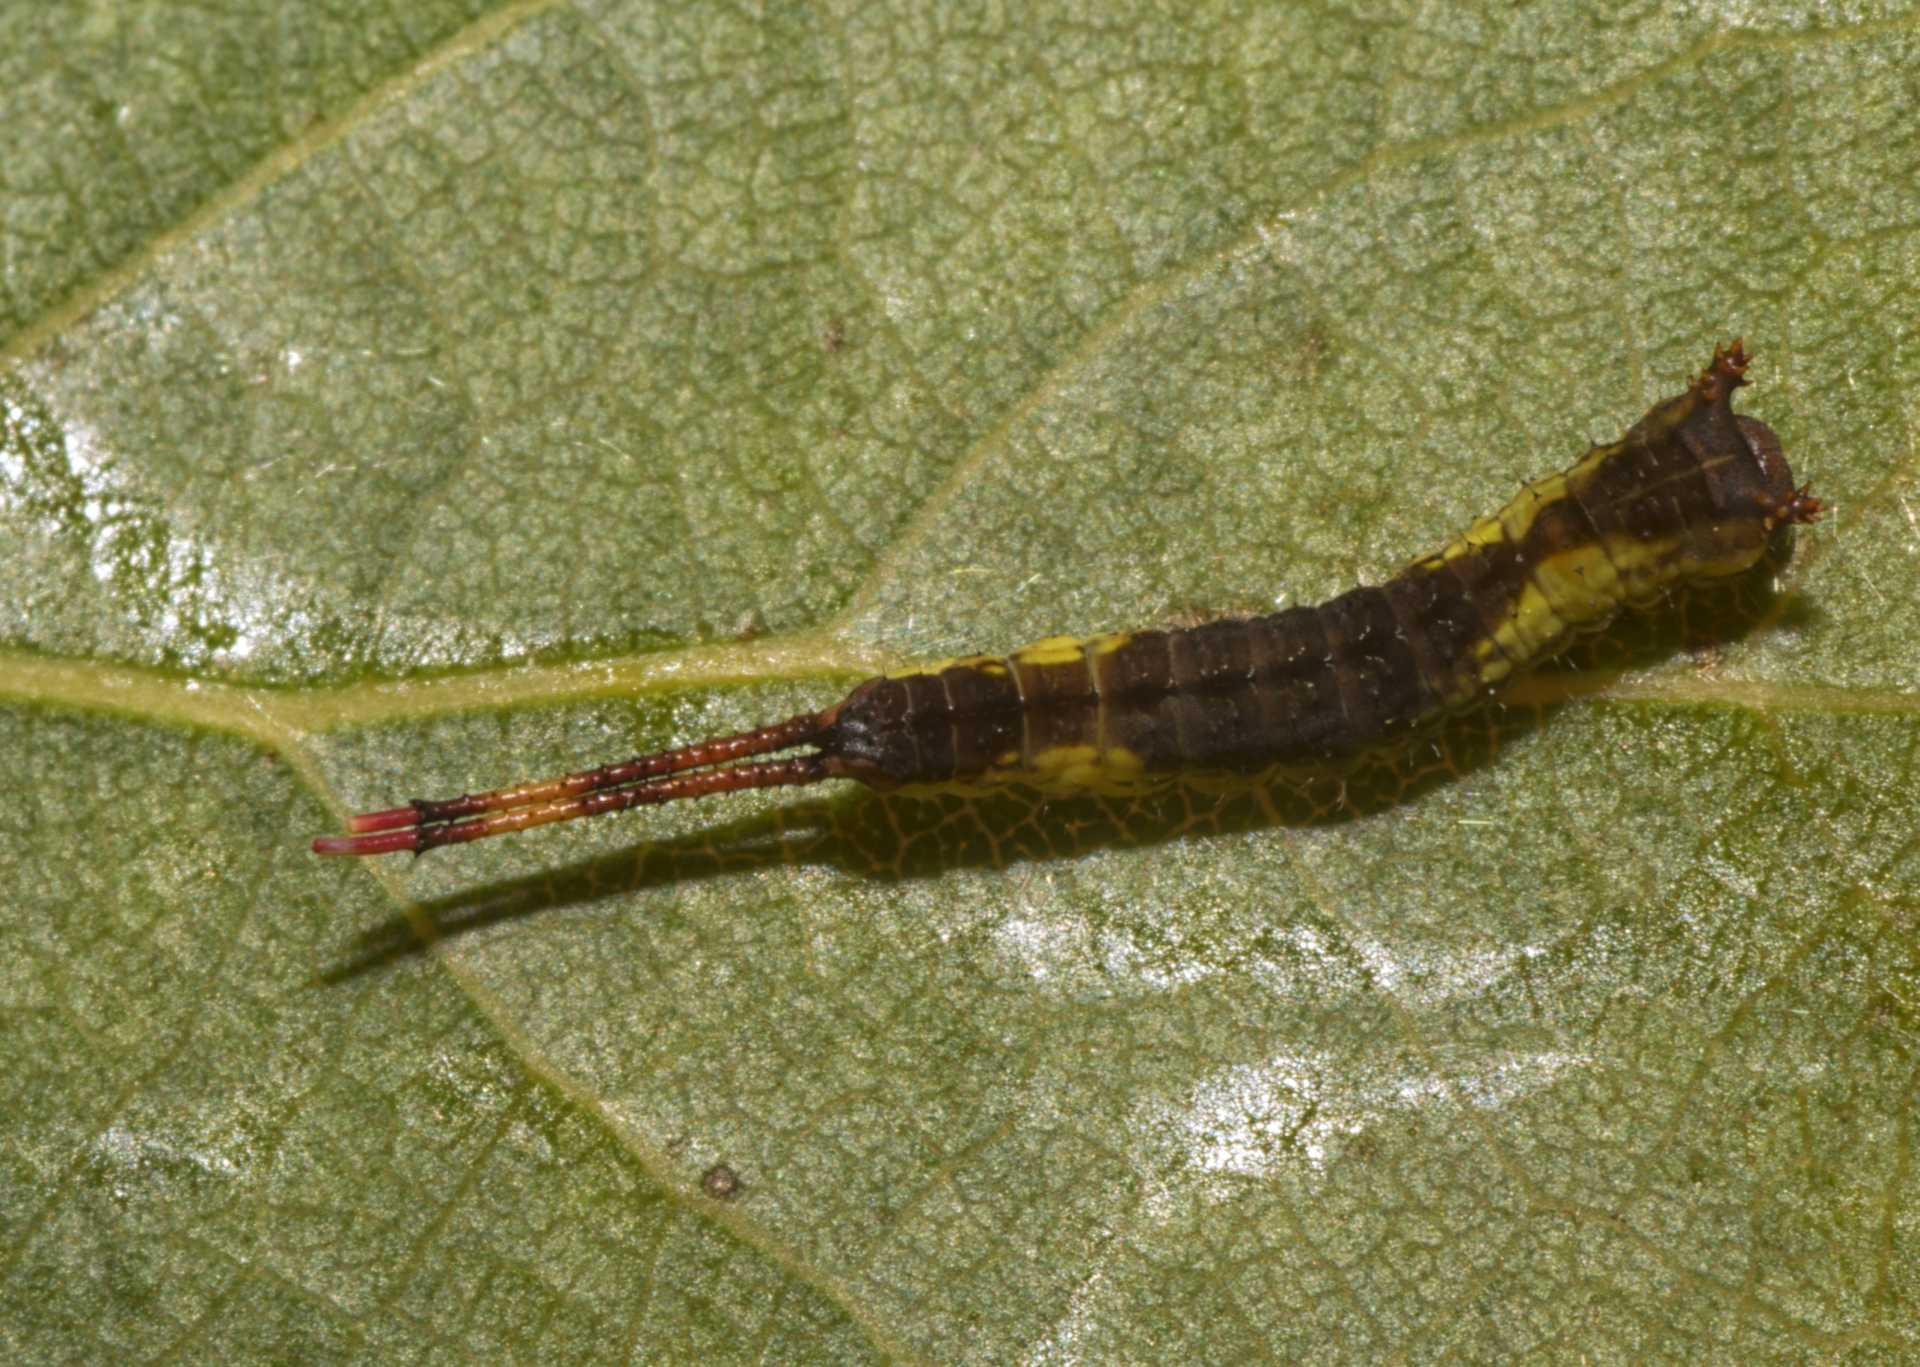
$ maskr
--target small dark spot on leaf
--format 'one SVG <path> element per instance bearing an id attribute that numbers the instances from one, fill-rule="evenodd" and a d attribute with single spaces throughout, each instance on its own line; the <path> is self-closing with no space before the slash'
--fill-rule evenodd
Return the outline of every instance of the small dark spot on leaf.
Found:
<path id="1" fill-rule="evenodd" d="M 766 634 L 768 629 L 764 618 L 758 609 L 750 609 L 734 621 L 728 634 L 733 641 L 740 642 L 752 641 Z"/>
<path id="2" fill-rule="evenodd" d="M 707 1196 L 717 1200 L 731 1200 L 739 1194 L 741 1187 L 740 1179 L 735 1171 L 725 1164 L 716 1164 L 704 1173 L 701 1180 L 701 1188 Z"/>

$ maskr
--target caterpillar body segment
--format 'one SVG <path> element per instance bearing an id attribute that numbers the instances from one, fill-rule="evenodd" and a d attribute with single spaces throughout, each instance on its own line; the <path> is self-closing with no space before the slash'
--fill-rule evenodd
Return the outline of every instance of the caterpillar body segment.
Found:
<path id="1" fill-rule="evenodd" d="M 1793 479 L 1774 432 L 1730 407 L 1750 358 L 1736 341 L 1684 393 L 1658 403 L 1617 442 L 1595 448 L 1565 471 L 1527 484 L 1514 499 L 1381 585 L 1357 588 L 1317 606 L 1184 628 L 1043 639 L 1004 657 L 970 656 L 867 680 L 835 706 L 787 721 L 550 780 L 352 817 L 348 835 L 314 840 L 315 853 L 360 855 L 422 850 L 605 812 L 754 787 L 799 786 L 842 777 L 887 790 L 980 792 L 1015 784 L 1051 795 L 1137 792 L 1177 777 L 1243 776 L 1335 765 L 1468 705 L 1630 608 L 1652 608 L 1677 589 L 1749 570 L 1784 529 L 1816 519 L 1822 505 Z"/>

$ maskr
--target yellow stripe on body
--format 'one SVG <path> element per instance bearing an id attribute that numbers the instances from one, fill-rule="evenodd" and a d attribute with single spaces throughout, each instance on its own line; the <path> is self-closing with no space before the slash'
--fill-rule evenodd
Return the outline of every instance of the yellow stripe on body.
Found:
<path id="1" fill-rule="evenodd" d="M 1594 537 L 1535 556 L 1526 564 L 1527 576 L 1505 618 L 1475 649 L 1474 683 L 1485 688 L 1557 652 L 1575 630 L 1609 621 L 1643 585 L 1655 585 L 1654 592 L 1690 572 L 1674 562 L 1679 545 L 1668 537 L 1649 543 L 1629 536 Z M 1502 546 L 1522 547 L 1543 518 L 1563 514 L 1560 505 L 1593 486 L 1605 461 L 1619 450 L 1617 446 L 1597 447 L 1568 470 L 1532 482 L 1497 513 L 1477 520 L 1438 552 L 1439 560 L 1486 554 Z M 1588 525 L 1584 513 L 1574 512 L 1574 525 Z"/>
<path id="2" fill-rule="evenodd" d="M 1474 646 L 1472 676 L 1462 680 L 1459 696 L 1447 702 L 1458 703 L 1497 683 L 1548 651 L 1568 630 L 1553 602 L 1534 585 L 1530 577 L 1504 619 Z M 1558 486 L 1558 493 L 1564 497 L 1564 476 L 1554 476 L 1525 486 L 1520 494 L 1496 514 L 1479 519 L 1451 540 L 1432 559 L 1442 562 L 1484 556 L 1497 548 L 1519 543 L 1547 501 L 1539 489 L 1543 485 Z"/>
<path id="3" fill-rule="evenodd" d="M 1035 756 L 1031 767 L 1014 778 L 1049 795 L 1084 793 L 1107 795 L 1126 795 L 1138 792 L 1152 783 L 1144 780 L 1144 765 L 1138 756 L 1122 747 L 1053 746 Z"/>
<path id="4" fill-rule="evenodd" d="M 1126 747 L 1081 744 L 1048 746 L 1027 765 L 1019 748 L 1003 751 L 988 770 L 972 777 L 939 783 L 903 785 L 911 793 L 986 796 L 1009 785 L 1028 786 L 1052 797 L 1079 794 L 1132 795 L 1157 785 L 1161 777 L 1146 775 L 1144 761 Z M 938 674 L 953 668 L 973 669 L 997 677 L 1018 676 L 1018 666 L 1049 669 L 1080 665 L 1092 670 L 1092 659 L 1121 649 L 1137 634 L 1119 631 L 1085 639 L 1061 634 L 1031 642 L 1005 657 L 978 655 L 947 658 L 890 672 L 888 678 L 903 678 Z M 1104 702 L 1095 721 L 1097 735 L 1103 729 Z"/>
<path id="5" fill-rule="evenodd" d="M 954 667 L 976 669 L 996 677 L 1004 677 L 1008 671 L 1008 660 L 1043 667 L 1070 664 L 1084 656 L 1095 657 L 1117 651 L 1132 641 L 1137 632 L 1116 632 L 1085 638 L 1060 635 L 1043 638 L 1019 648 L 1009 657 L 974 655 L 951 657 L 889 671 L 885 677 L 898 678 L 937 674 Z"/>
<path id="6" fill-rule="evenodd" d="M 959 667 L 979 670 L 996 677 L 1004 676 L 1007 672 L 1006 662 L 998 656 L 973 655 L 946 658 L 929 662 L 922 665 L 911 665 L 889 672 L 881 677 L 900 678 L 939 674 L 950 668 Z"/>
<path id="7" fill-rule="evenodd" d="M 1010 660 L 1016 667 L 1024 665 L 1039 669 L 1078 666 L 1085 668 L 1095 701 L 1091 743 L 1052 745 L 1041 750 L 1019 768 L 991 774 L 998 782 L 1017 782 L 1048 795 L 1096 794 L 1125 796 L 1152 785 L 1143 782 L 1144 762 L 1132 751 L 1105 743 L 1105 700 L 1099 696 L 1099 673 L 1094 659 L 1121 649 L 1135 634 L 1121 631 L 1084 639 L 1063 635 L 1044 638 L 1015 651 Z"/>
<path id="8" fill-rule="evenodd" d="M 1014 652 L 1010 658 L 1015 665 L 1025 664 L 1040 668 L 1069 665 L 1083 660 L 1086 644 L 1082 639 L 1064 635 L 1056 635 L 1038 640 Z"/>

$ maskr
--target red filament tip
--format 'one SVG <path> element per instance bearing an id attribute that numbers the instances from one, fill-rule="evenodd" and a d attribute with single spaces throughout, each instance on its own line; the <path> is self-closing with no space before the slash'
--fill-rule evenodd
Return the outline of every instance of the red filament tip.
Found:
<path id="1" fill-rule="evenodd" d="M 402 851 L 413 851 L 420 848 L 420 831 L 416 829 L 389 830 L 379 834 L 321 837 L 314 839 L 311 847 L 314 853 L 322 855 L 370 855 Z"/>

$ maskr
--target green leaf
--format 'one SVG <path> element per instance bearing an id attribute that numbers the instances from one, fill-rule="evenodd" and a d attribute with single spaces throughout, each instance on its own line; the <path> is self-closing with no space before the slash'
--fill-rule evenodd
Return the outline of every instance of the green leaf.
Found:
<path id="1" fill-rule="evenodd" d="M 1448 6 L 1402 16 L 1225 4 L 1192 11 L 554 4 L 285 7 L 14 6 L 0 26 L 0 748 L 4 1079 L 0 1107 L 0 1342 L 12 1357 L 1035 1359 L 1896 1358 L 1920 1349 L 1914 1142 L 1920 1070 L 1914 373 L 1920 52 L 1906 11 L 1825 20 Z M 580 824 L 408 860 L 319 861 L 305 847 L 353 811 L 538 775 L 818 708 L 893 661 L 1320 598 L 1394 568 L 1638 416 L 1737 333 L 1760 357 L 1743 398 L 1835 513 L 1805 534 L 1767 617 L 1709 650 L 1635 647 L 1632 668 L 1535 685 L 1577 695 L 1351 820 L 1303 819 L 1287 796 L 1179 794 L 1141 809 L 765 794 Z"/>

